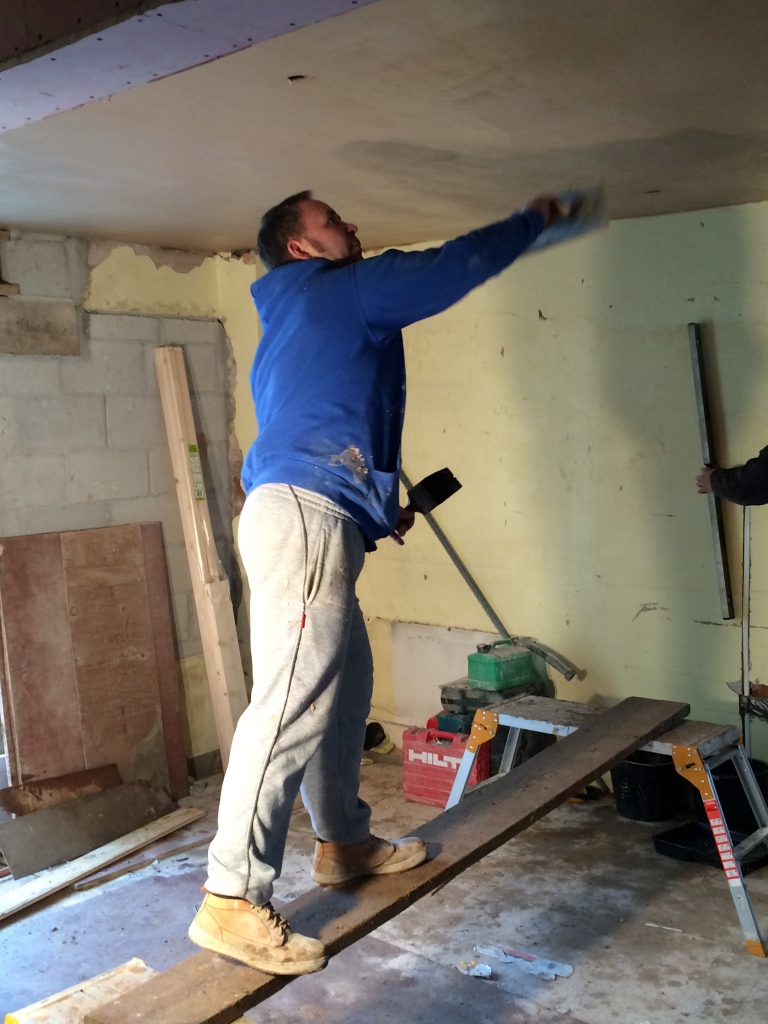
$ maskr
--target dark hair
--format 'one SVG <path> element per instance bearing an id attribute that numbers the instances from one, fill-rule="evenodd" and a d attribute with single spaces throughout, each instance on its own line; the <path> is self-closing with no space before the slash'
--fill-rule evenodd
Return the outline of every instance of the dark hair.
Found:
<path id="1" fill-rule="evenodd" d="M 301 235 L 303 225 L 300 208 L 301 203 L 312 198 L 312 191 L 306 190 L 288 197 L 265 213 L 262 218 L 257 238 L 257 252 L 268 271 L 294 260 L 287 251 L 287 244 L 290 239 Z"/>

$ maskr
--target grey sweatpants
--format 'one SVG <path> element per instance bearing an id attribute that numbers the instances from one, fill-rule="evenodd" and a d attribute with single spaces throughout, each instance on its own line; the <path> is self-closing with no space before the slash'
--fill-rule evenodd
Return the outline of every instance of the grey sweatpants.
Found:
<path id="1" fill-rule="evenodd" d="M 237 725 L 221 795 L 218 830 L 209 850 L 208 892 L 263 904 L 271 898 L 274 880 L 279 877 L 293 804 L 300 789 L 317 837 L 326 841 L 354 844 L 369 836 L 370 808 L 358 795 L 361 756 L 372 693 L 372 657 L 364 622 L 354 589 L 365 558 L 364 539 L 359 527 L 337 506 L 316 493 L 278 483 L 257 487 L 247 498 L 240 518 L 239 547 L 251 589 L 250 620 L 254 683 L 250 704 Z"/>

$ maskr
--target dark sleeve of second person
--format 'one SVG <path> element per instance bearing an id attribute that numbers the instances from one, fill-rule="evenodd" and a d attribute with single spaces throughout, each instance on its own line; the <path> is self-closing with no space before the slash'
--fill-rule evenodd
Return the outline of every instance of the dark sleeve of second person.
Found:
<path id="1" fill-rule="evenodd" d="M 711 475 L 710 481 L 713 492 L 722 498 L 743 505 L 756 505 L 768 503 L 768 447 L 764 447 L 757 456 L 747 461 L 744 465 L 728 469 L 716 469 Z"/>

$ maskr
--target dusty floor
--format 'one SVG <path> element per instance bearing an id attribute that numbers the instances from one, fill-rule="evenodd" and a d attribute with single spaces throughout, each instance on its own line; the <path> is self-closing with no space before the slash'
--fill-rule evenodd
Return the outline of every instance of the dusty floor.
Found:
<path id="1" fill-rule="evenodd" d="M 310 1020 L 319 1024 L 382 1024 L 390 1021 L 488 1024 L 568 1021 L 585 1024 L 677 1024 L 689 1020 L 711 1024 L 758 1024 L 766 1019 L 768 962 L 748 955 L 722 871 L 656 855 L 650 838 L 660 827 L 619 818 L 610 797 L 595 803 L 564 805 L 456 879 L 333 960 L 322 973 L 298 980 L 247 1015 L 261 1024 Z M 204 874 L 205 846 L 82 893 L 65 892 L 0 925 L 0 1008 L 5 1014 L 138 956 L 159 971 L 194 952 L 185 931 L 198 903 Z M 363 769 L 364 794 L 374 808 L 374 830 L 383 835 L 402 835 L 438 810 L 402 801 L 398 761 L 379 761 Z M 455 963 L 473 958 L 473 945 L 504 944 L 573 965 L 574 975 L 549 982 L 491 960 L 492 980 L 469 978 L 454 970 Z M 294 814 L 284 872 L 276 891 L 276 905 L 309 888 L 308 862 L 312 833 L 304 810 Z M 768 867 L 748 876 L 749 890 L 764 928 L 768 931 Z M 209 780 L 188 800 L 215 811 L 217 780 Z"/>

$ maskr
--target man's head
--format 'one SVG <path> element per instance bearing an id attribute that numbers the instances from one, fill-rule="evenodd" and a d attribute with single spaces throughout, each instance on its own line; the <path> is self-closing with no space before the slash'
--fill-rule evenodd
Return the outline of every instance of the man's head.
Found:
<path id="1" fill-rule="evenodd" d="M 326 204 L 314 199 L 310 191 L 303 191 L 287 198 L 267 212 L 262 219 L 257 241 L 257 247 L 260 259 L 269 270 L 287 263 L 319 257 L 336 262 L 353 262 L 362 258 L 362 249 L 356 234 L 356 226 L 341 220 L 337 213 Z"/>

